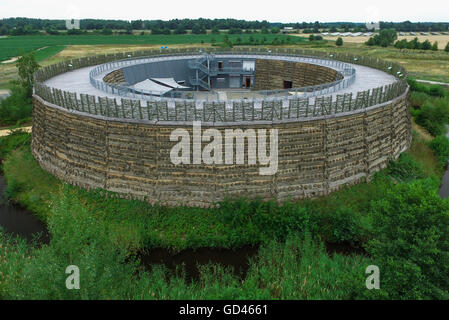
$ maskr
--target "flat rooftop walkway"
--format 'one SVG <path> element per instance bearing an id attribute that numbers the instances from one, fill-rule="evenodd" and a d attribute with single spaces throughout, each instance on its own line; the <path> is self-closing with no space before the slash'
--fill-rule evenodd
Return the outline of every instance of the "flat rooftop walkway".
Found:
<path id="1" fill-rule="evenodd" d="M 79 94 L 84 94 L 93 95 L 101 97 L 116 98 L 119 102 L 121 98 L 134 99 L 131 97 L 124 97 L 117 94 L 107 93 L 98 89 L 91 85 L 89 75 L 91 70 L 97 66 L 79 69 L 59 75 L 46 81 L 45 84 L 50 87 L 56 88 L 64 91 L 73 92 Z M 396 78 L 392 75 L 379 70 L 363 66 L 352 64 L 348 64 L 356 70 L 356 79 L 354 83 L 348 87 L 331 94 L 324 94 L 319 97 L 327 96 L 341 94 L 351 93 L 355 96 L 357 92 L 369 90 L 380 87 L 389 85 L 395 82 Z M 293 57 L 277 56 L 263 56 L 264 59 L 282 60 Z M 173 57 L 173 60 L 186 59 L 191 59 L 198 56 L 184 56 L 180 57 Z M 176 99 L 162 98 L 164 100 L 168 100 L 168 105 L 173 106 Z M 104 77 L 104 75 L 114 70 L 108 70 L 103 74 L 97 75 L 97 79 Z M 278 97 L 275 99 L 283 99 L 287 104 L 289 99 L 293 97 Z M 258 58 L 261 56 L 253 55 L 245 55 L 245 57 L 253 57 Z M 262 103 L 260 99 L 255 101 L 256 106 Z M 231 106 L 232 100 L 228 100 L 226 105 Z M 162 99 L 154 97 L 155 102 Z M 146 100 L 142 100 L 143 104 L 146 105 Z M 204 100 L 196 99 L 200 102 Z M 315 99 L 311 97 L 312 102 Z M 135 99 L 140 100 L 137 96 Z"/>

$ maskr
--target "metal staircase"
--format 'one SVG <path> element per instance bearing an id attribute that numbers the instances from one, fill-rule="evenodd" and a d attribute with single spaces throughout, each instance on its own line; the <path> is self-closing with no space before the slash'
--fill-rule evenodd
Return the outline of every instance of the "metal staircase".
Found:
<path id="1" fill-rule="evenodd" d="M 190 81 L 192 85 L 201 87 L 207 90 L 211 89 L 209 82 L 204 80 L 206 78 L 213 77 L 218 75 L 218 68 L 211 68 L 211 63 L 215 60 L 215 56 L 210 54 L 204 54 L 201 58 L 194 60 L 188 61 L 189 68 L 196 71 L 196 77 L 190 78 Z"/>

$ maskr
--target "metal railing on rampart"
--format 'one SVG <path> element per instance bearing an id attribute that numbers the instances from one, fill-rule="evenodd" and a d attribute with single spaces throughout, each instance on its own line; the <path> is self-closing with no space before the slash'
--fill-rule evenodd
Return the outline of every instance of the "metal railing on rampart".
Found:
<path id="1" fill-rule="evenodd" d="M 353 55 L 336 53 L 314 52 L 309 50 L 289 49 L 279 49 L 263 50 L 259 48 L 237 48 L 225 52 L 212 48 L 210 52 L 230 54 L 299 55 L 319 60 L 326 60 L 331 64 L 335 61 L 362 65 L 378 69 L 395 75 L 397 79 L 395 83 L 385 86 L 359 92 L 355 94 L 338 94 L 338 88 L 334 91 L 334 95 L 319 97 L 302 96 L 300 92 L 293 93 L 289 98 L 267 96 L 257 100 L 205 101 L 191 100 L 182 98 L 143 100 L 137 95 L 135 99 L 99 97 L 85 94 L 79 94 L 48 87 L 44 82 L 54 76 L 80 68 L 98 65 L 107 63 L 118 68 L 127 62 L 131 63 L 130 58 L 145 57 L 150 57 L 184 56 L 188 54 L 197 55 L 198 49 L 177 49 L 165 52 L 157 50 L 96 56 L 62 62 L 39 70 L 35 75 L 35 94 L 44 100 L 66 109 L 104 117 L 156 121 L 176 121 L 230 122 L 249 121 L 276 121 L 291 120 L 332 115 L 364 109 L 390 101 L 404 94 L 408 86 L 406 81 L 407 73 L 400 65 L 370 57 L 357 57 Z"/>

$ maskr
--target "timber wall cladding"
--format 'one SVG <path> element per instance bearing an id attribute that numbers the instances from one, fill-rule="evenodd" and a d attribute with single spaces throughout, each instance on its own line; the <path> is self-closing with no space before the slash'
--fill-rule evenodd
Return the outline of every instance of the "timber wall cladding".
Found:
<path id="1" fill-rule="evenodd" d="M 159 202 L 166 205 L 210 206 L 213 202 L 223 200 L 226 195 L 235 198 L 243 195 L 250 198 L 259 197 L 263 199 L 301 199 L 329 194 L 345 185 L 359 183 L 387 165 L 390 158 L 395 158 L 411 144 L 411 128 L 407 94 L 383 105 L 350 114 L 303 121 L 274 123 L 269 125 L 249 124 L 241 129 L 279 129 L 279 170 L 275 176 L 259 176 L 259 165 L 172 165 L 169 152 L 176 142 L 170 142 L 170 134 L 177 126 L 147 123 L 134 123 L 96 118 L 61 109 L 35 96 L 33 122 L 33 154 L 43 168 L 62 180 L 86 189 L 102 188 L 119 194 L 123 197 L 143 200 L 153 203 Z M 240 126 L 214 126 L 224 134 L 224 130 Z M 192 126 L 182 126 L 187 130 L 192 134 Z"/>
<path id="2" fill-rule="evenodd" d="M 106 75 L 103 79 L 103 81 L 109 84 L 125 84 L 126 82 L 122 68 L 118 70 L 116 70 Z"/>
<path id="3" fill-rule="evenodd" d="M 284 61 L 280 60 L 256 59 L 256 66 L 255 89 L 256 90 L 284 89 L 284 80 L 293 82 L 293 88 L 318 85 L 321 84 L 330 83 L 342 79 L 342 76 L 335 70 L 330 68 L 312 64 L 297 62 Z"/>

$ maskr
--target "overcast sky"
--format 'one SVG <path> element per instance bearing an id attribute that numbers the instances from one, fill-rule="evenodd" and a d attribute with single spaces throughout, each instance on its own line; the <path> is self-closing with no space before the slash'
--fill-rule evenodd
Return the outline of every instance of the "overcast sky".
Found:
<path id="1" fill-rule="evenodd" d="M 58 0 L 41 0 L 37 1 L 25 0 L 0 0 L 0 18 L 15 17 L 45 18 L 52 19 L 81 18 L 115 19 L 128 20 L 152 20 L 156 19 L 167 20 L 177 18 L 230 18 L 250 20 L 267 20 L 271 22 L 309 22 L 318 20 L 325 22 L 340 21 L 353 22 L 394 21 L 398 22 L 408 20 L 415 22 L 433 21 L 444 22 L 449 21 L 449 0 L 427 0 L 423 1 L 411 0 L 380 0 L 372 1 L 352 0 L 346 1 L 336 0 L 332 1 L 326 0 L 313 1 L 301 0 L 292 1 L 288 0 L 261 0 L 257 1 L 241 0 L 151 0 L 142 1 L 132 0 L 123 1 L 107 0 Z"/>

